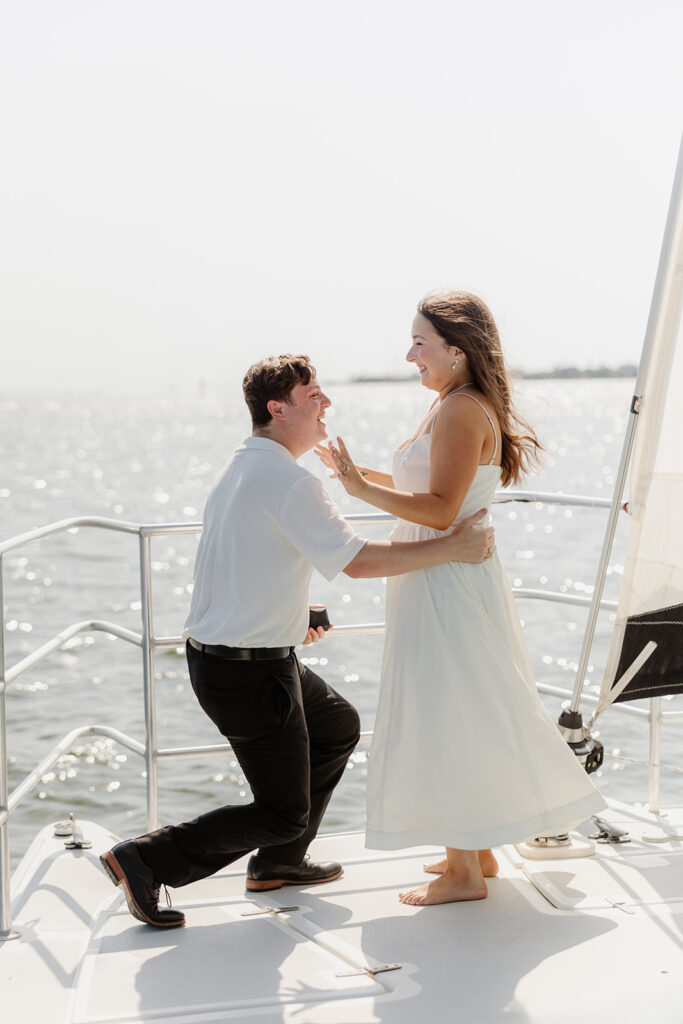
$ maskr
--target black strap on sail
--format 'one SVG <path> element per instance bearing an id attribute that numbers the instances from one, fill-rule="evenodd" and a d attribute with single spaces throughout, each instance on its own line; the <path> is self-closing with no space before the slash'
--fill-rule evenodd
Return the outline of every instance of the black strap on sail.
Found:
<path id="1" fill-rule="evenodd" d="M 636 615 L 627 618 L 623 642 L 615 678 L 617 682 L 650 640 L 658 644 L 656 649 L 614 702 L 623 702 L 636 699 L 683 693 L 683 603 Z"/>

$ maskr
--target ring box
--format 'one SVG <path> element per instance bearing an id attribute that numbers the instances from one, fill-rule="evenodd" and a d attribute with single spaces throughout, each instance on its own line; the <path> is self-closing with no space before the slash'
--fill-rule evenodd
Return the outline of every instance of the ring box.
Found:
<path id="1" fill-rule="evenodd" d="M 316 629 L 321 626 L 326 631 L 330 629 L 330 622 L 326 606 L 322 605 L 316 605 L 309 608 L 309 627 Z"/>

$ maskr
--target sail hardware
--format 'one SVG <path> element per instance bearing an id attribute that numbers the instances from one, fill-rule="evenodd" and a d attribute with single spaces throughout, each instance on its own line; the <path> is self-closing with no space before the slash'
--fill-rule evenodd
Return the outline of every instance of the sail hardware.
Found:
<path id="1" fill-rule="evenodd" d="M 595 815 L 591 818 L 599 831 L 589 837 L 601 843 L 607 843 L 615 845 L 620 845 L 632 841 L 628 832 L 613 825 L 600 816 Z"/>
<path id="2" fill-rule="evenodd" d="M 604 758 L 604 747 L 599 741 L 587 734 L 587 729 L 583 726 L 582 712 L 564 708 L 558 720 L 558 725 L 566 742 L 588 774 L 595 772 L 602 765 Z"/>
<path id="3" fill-rule="evenodd" d="M 376 965 L 374 966 L 366 965 L 362 968 L 345 972 L 336 972 L 335 976 L 339 978 L 348 977 L 361 976 L 367 974 L 374 976 L 380 973 L 402 969 L 403 964 L 397 963 L 389 963 L 391 964 Z"/>
<path id="4" fill-rule="evenodd" d="M 683 669 L 683 656 L 681 652 L 681 639 L 683 635 L 683 602 L 665 607 L 651 608 L 646 612 L 627 616 L 622 624 L 621 650 L 616 669 L 617 682 L 613 683 L 608 693 L 612 701 L 623 701 L 683 692 L 681 677 Z M 620 686 L 620 673 L 628 674 L 625 669 L 641 650 L 649 650 L 652 654 L 658 647 L 657 656 L 652 658 L 634 682 L 632 674 L 624 686 Z"/>
<path id="5" fill-rule="evenodd" d="M 241 917 L 256 916 L 270 913 L 277 914 L 296 911 L 300 909 L 300 906 L 275 907 L 267 906 L 258 909 L 242 912 L 240 915 Z"/>
<path id="6" fill-rule="evenodd" d="M 75 818 L 73 813 L 70 813 L 69 819 L 55 823 L 53 833 L 55 837 L 64 837 L 68 840 L 64 844 L 66 849 L 91 849 L 92 843 L 84 837 L 79 824 Z"/>
<path id="7" fill-rule="evenodd" d="M 590 729 L 598 716 L 612 704 L 621 698 L 622 701 L 630 698 L 621 696 L 637 674 L 657 648 L 657 643 L 651 640 L 645 644 L 640 652 L 631 662 L 626 669 L 608 691 L 600 696 L 597 706 L 587 725 L 586 730 Z"/>

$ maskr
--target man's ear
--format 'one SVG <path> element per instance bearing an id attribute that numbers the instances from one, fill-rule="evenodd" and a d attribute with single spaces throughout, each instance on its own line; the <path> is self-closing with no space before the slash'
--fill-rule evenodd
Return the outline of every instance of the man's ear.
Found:
<path id="1" fill-rule="evenodd" d="M 269 400 L 266 407 L 272 418 L 277 421 L 280 421 L 284 419 L 284 413 L 283 402 L 276 400 Z"/>

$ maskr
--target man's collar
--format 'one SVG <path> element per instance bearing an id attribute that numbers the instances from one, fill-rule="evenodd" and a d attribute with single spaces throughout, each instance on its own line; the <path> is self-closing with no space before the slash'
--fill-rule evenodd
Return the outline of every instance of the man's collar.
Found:
<path id="1" fill-rule="evenodd" d="M 295 458 L 288 448 L 281 443 L 265 437 L 252 435 L 244 439 L 242 446 L 249 450 L 263 450 L 279 454 L 291 461 L 296 462 Z"/>

